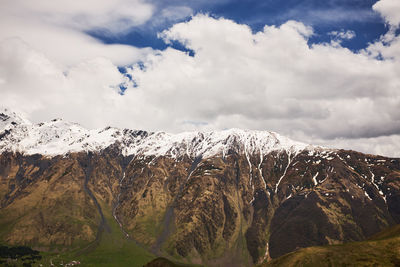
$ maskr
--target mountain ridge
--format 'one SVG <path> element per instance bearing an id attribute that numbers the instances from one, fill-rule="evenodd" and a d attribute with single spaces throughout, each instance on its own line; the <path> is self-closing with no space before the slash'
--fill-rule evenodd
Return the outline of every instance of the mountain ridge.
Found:
<path id="1" fill-rule="evenodd" d="M 277 133 L 268 131 L 244 130 L 235 128 L 227 130 L 203 132 L 186 132 L 175 134 L 160 132 L 149 132 L 141 130 L 133 130 L 108 127 L 101 129 L 88 130 L 76 123 L 65 122 L 61 119 L 56 119 L 46 122 L 34 124 L 22 118 L 17 114 L 3 108 L 0 112 L 0 152 L 17 151 L 28 155 L 39 154 L 50 156 L 60 155 L 72 152 L 89 151 L 100 151 L 116 143 L 120 144 L 123 155 L 128 156 L 132 154 L 150 156 L 156 155 L 160 156 L 181 157 L 185 154 L 193 158 L 199 157 L 206 158 L 220 154 L 224 155 L 236 145 L 247 154 L 253 154 L 257 153 L 264 155 L 273 151 L 284 150 L 294 153 L 304 150 L 326 150 L 335 151 L 319 146 L 315 146 L 292 140 Z"/>
<path id="2" fill-rule="evenodd" d="M 250 266 L 266 259 L 276 258 L 299 248 L 364 240 L 386 228 L 400 223 L 400 159 L 365 154 L 354 151 L 322 148 L 292 141 L 269 132 L 232 130 L 210 133 L 186 133 L 178 135 L 106 128 L 90 134 L 77 125 L 57 120 L 37 125 L 12 123 L 11 116 L 0 112 L 0 125 L 5 125 L 0 137 L 0 243 L 12 245 L 27 245 L 47 251 L 73 250 L 102 256 L 104 247 L 115 252 L 115 248 L 107 243 L 122 239 L 146 249 L 156 255 L 191 264 L 205 264 L 211 266 Z M 53 146 L 57 154 L 37 152 Z M 70 145 L 64 150 L 59 150 L 60 143 Z M 98 141 L 90 143 L 91 138 Z"/>

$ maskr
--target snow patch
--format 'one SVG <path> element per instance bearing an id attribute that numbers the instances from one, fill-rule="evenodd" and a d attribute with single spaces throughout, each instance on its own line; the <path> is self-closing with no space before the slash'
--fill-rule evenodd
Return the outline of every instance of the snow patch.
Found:
<path id="1" fill-rule="evenodd" d="M 319 185 L 318 184 L 318 183 L 317 179 L 316 179 L 319 174 L 319 172 L 317 172 L 313 177 L 313 179 L 312 177 L 315 186 Z"/>
<path id="2" fill-rule="evenodd" d="M 277 193 L 279 184 L 286 174 L 288 168 L 289 168 L 291 161 L 291 156 L 292 155 L 288 154 L 288 163 L 285 169 L 283 174 L 278 181 L 277 185 L 276 183 L 275 193 Z"/>

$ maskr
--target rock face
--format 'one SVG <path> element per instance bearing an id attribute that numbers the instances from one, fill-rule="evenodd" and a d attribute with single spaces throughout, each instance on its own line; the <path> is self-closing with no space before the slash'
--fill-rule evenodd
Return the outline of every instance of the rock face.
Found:
<path id="1" fill-rule="evenodd" d="M 57 120 L 47 123 L 33 124 L 4 109 L 0 114 L 0 240 L 11 245 L 28 245 L 45 250 L 81 248 L 90 244 L 95 245 L 104 231 L 111 231 L 106 214 L 111 214 L 128 238 L 135 240 L 156 254 L 193 263 L 236 266 L 251 265 L 270 257 L 275 258 L 302 247 L 362 240 L 389 226 L 400 223 L 400 160 L 364 154 L 352 151 L 326 149 L 295 142 L 275 133 L 237 130 L 203 133 L 195 132 L 176 135 L 110 128 L 89 131 L 77 125 Z"/>

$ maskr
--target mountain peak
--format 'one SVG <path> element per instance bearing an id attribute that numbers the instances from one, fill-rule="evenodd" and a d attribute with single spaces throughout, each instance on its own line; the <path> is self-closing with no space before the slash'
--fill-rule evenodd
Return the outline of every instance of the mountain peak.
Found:
<path id="1" fill-rule="evenodd" d="M 14 112 L 7 108 L 0 108 L 0 131 L 4 131 L 13 128 L 18 125 L 25 124 L 30 124 L 30 121 L 26 119 L 23 115 Z"/>

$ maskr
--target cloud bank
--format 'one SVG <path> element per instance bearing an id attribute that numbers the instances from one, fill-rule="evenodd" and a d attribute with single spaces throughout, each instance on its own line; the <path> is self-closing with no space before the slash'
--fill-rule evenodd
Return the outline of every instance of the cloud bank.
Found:
<path id="1" fill-rule="evenodd" d="M 0 25 L 7 30 L 0 29 L 0 104 L 25 113 L 33 120 L 38 121 L 59 117 L 78 122 L 88 127 L 102 127 L 109 125 L 129 128 L 177 132 L 187 130 L 213 130 L 233 127 L 275 131 L 301 141 L 400 157 L 400 38 L 394 33 L 399 23 L 398 13 L 392 11 L 400 6 L 397 0 L 381 0 L 374 7 L 391 27 L 387 34 L 364 50 L 355 52 L 342 47 L 338 38 L 350 38 L 353 33 L 345 31 L 336 33 L 331 43 L 309 45 L 308 40 L 313 34 L 313 29 L 300 22 L 290 21 L 278 26 L 272 24 L 256 34 L 247 26 L 225 19 L 199 14 L 160 33 L 160 37 L 166 42 L 179 42 L 192 51 L 194 55 L 171 48 L 161 51 L 118 45 L 106 45 L 86 35 L 84 30 L 102 28 L 116 34 L 125 28 L 117 25 L 122 21 L 131 27 L 150 19 L 155 11 L 151 5 L 138 0 L 134 4 L 148 11 L 136 13 L 127 6 L 120 10 L 105 3 L 93 11 L 78 5 L 68 10 L 57 10 L 51 2 L 41 1 L 42 7 L 35 9 L 29 6 L 23 9 L 50 15 L 31 18 L 32 25 L 20 21 L 14 25 L 12 16 L 0 16 Z M 131 65 L 125 74 L 121 74 L 116 66 Z M 70 24 L 70 19 L 77 17 L 82 19 Z M 165 13 L 177 16 L 172 10 Z M 126 89 L 122 96 L 120 86 Z M 105 19 L 105 14 L 114 14 Z"/>

